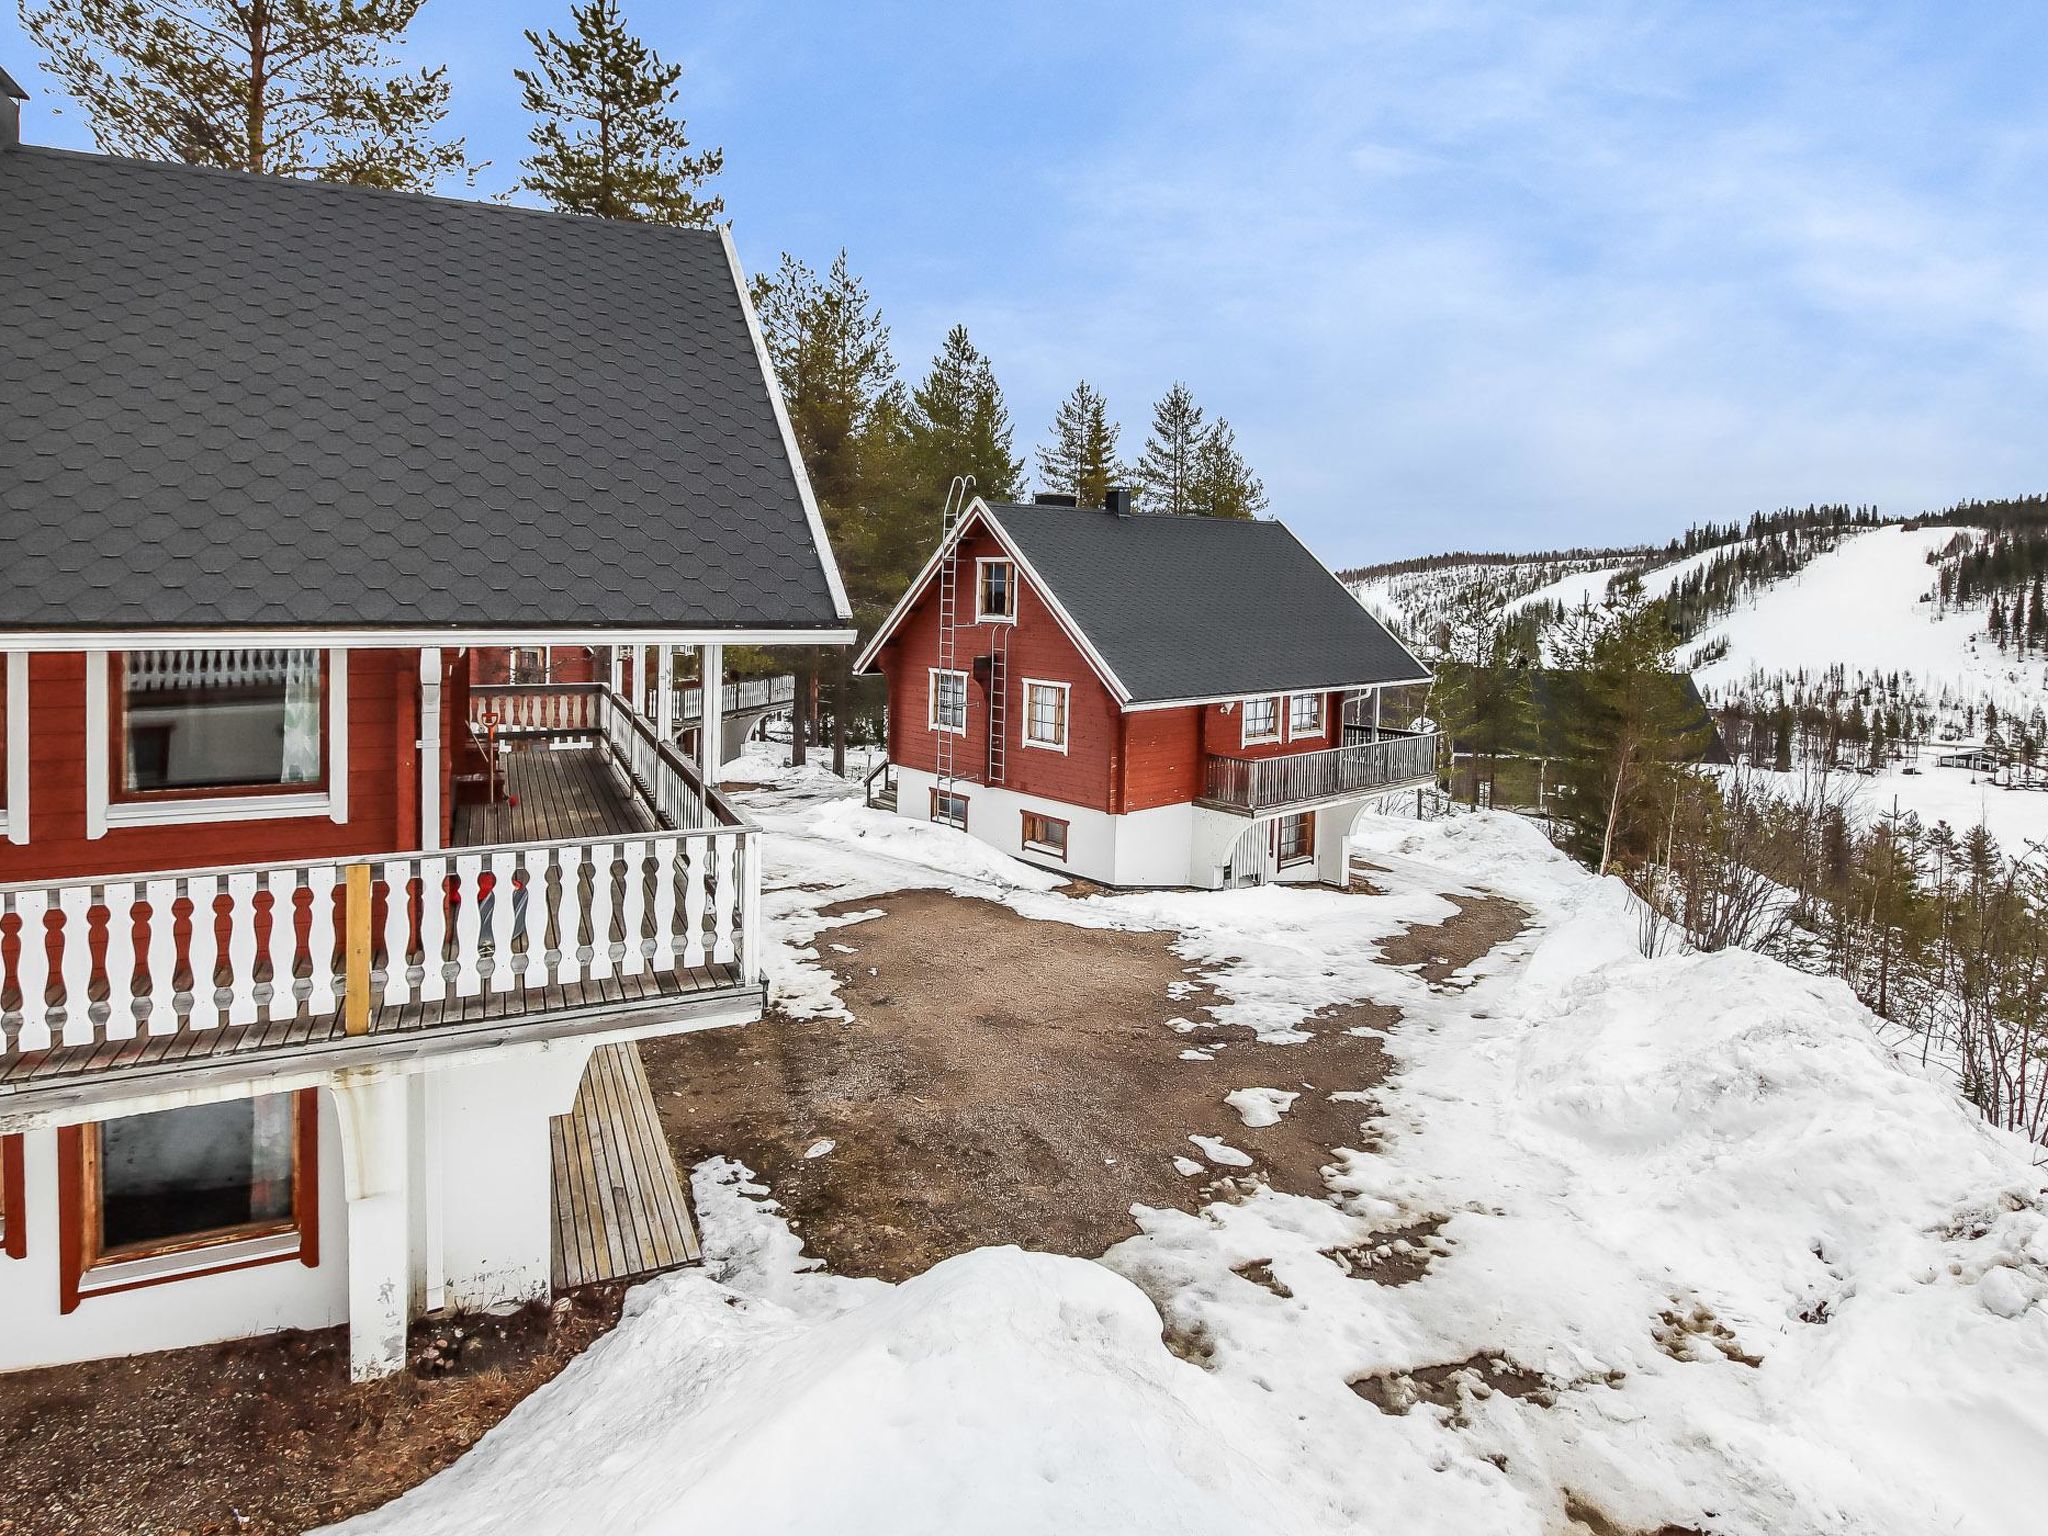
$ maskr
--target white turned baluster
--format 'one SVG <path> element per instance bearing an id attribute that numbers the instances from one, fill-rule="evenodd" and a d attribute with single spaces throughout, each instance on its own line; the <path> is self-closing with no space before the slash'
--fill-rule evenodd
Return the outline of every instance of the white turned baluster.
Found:
<path id="1" fill-rule="evenodd" d="M 387 1006 L 405 1006 L 411 995 L 408 954 L 411 938 L 410 860 L 390 859 L 383 862 L 381 869 L 385 892 L 385 915 L 383 927 L 384 973 L 382 1000 Z"/>
<path id="2" fill-rule="evenodd" d="M 584 849 L 578 844 L 556 849 L 555 860 L 559 885 L 557 896 L 556 924 L 559 946 L 556 958 L 555 981 L 559 985 L 565 986 L 582 981 L 584 971 L 581 950 L 584 907 L 581 884 Z"/>
<path id="3" fill-rule="evenodd" d="M 529 849 L 519 857 L 523 895 L 519 910 L 515 910 L 513 932 L 517 953 L 512 957 L 514 985 L 521 989 L 545 986 L 547 981 L 545 954 L 548 891 L 546 887 L 549 864 L 548 851 L 545 847 Z"/>
<path id="4" fill-rule="evenodd" d="M 337 942 L 339 926 L 336 907 L 336 893 L 340 880 L 339 870 L 333 865 L 313 866 L 305 872 L 305 883 L 310 894 L 307 948 L 311 983 L 306 1003 L 309 1016 L 315 1019 L 331 1017 L 338 1007 Z"/>
<path id="5" fill-rule="evenodd" d="M 683 964 L 686 968 L 700 967 L 705 963 L 704 918 L 706 903 L 705 879 L 707 870 L 710 838 L 692 837 L 678 842 L 678 847 L 687 857 L 685 896 L 685 940 Z"/>
<path id="6" fill-rule="evenodd" d="M 46 920 L 49 903 L 48 893 L 40 889 L 17 892 L 12 899 L 20 921 L 17 981 L 21 996 L 21 1023 L 17 1048 L 23 1052 L 46 1050 L 52 1045 L 47 1000 L 49 973 Z"/>
<path id="7" fill-rule="evenodd" d="M 729 965 L 735 958 L 733 921 L 738 870 L 735 862 L 736 840 L 729 835 L 712 839 L 716 880 L 713 961 Z"/>
<path id="8" fill-rule="evenodd" d="M 246 872 L 228 876 L 226 884 L 231 903 L 228 954 L 230 995 L 227 1022 L 233 1026 L 254 1023 L 259 1016 L 256 994 L 256 976 L 258 951 L 255 902 L 258 880 L 255 872 Z"/>
<path id="9" fill-rule="evenodd" d="M 290 869 L 278 869 L 267 872 L 266 886 L 270 902 L 267 949 L 271 987 L 266 1014 L 271 1021 L 287 1021 L 296 1017 L 298 1009 L 296 982 L 297 938 L 296 927 L 298 872 Z"/>
<path id="10" fill-rule="evenodd" d="M 645 886 L 649 846 L 643 841 L 628 841 L 620 846 L 624 865 L 620 917 L 624 940 L 619 969 L 621 975 L 631 976 L 642 974 L 646 968 L 643 942 L 646 912 Z"/>
<path id="11" fill-rule="evenodd" d="M 590 844 L 589 854 L 593 867 L 590 918 L 592 954 L 587 974 L 588 979 L 599 980 L 611 977 L 615 973 L 612 933 L 615 904 L 614 889 L 617 873 L 613 867 L 617 852 L 616 845 L 608 843 Z"/>
<path id="12" fill-rule="evenodd" d="M 743 981 L 751 983 L 764 981 L 766 976 L 766 959 L 763 946 L 765 930 L 762 913 L 762 851 L 758 838 L 743 835 L 738 844 L 743 873 L 740 884 Z"/>
<path id="13" fill-rule="evenodd" d="M 219 957 L 216 904 L 220 881 L 216 875 L 189 876 L 186 883 L 191 907 L 187 953 L 191 1001 L 186 1027 L 201 1030 L 215 1028 L 222 1020 L 216 992 Z"/>
<path id="14" fill-rule="evenodd" d="M 492 891 L 489 938 L 492 946 L 489 991 L 504 992 L 513 989 L 512 946 L 514 909 L 517 895 L 514 885 L 516 854 L 503 850 L 490 856 Z"/>
<path id="15" fill-rule="evenodd" d="M 138 887 L 135 882 L 121 882 L 105 886 L 106 942 L 104 973 L 107 981 L 108 1005 L 105 1033 L 110 1040 L 130 1040 L 136 1036 L 136 1021 L 133 1003 L 137 971 L 134 938 L 135 906 Z"/>
<path id="16" fill-rule="evenodd" d="M 91 1016 L 92 951 L 90 921 L 93 904 L 89 887 L 70 887 L 59 890 L 59 971 L 64 994 L 64 1022 L 61 1039 L 65 1045 L 92 1044 L 95 1038 Z"/>
<path id="17" fill-rule="evenodd" d="M 678 876 L 678 856 L 681 846 L 680 839 L 669 838 L 656 841 L 653 845 L 655 863 L 653 912 L 654 942 L 651 965 L 659 973 L 672 972 L 676 967 L 676 883 Z"/>
<path id="18" fill-rule="evenodd" d="M 482 989 L 479 965 L 482 930 L 480 919 L 479 877 L 483 867 L 481 857 L 474 855 L 459 855 L 452 860 L 456 877 L 455 940 L 455 975 L 450 990 L 452 996 L 464 998 L 478 995 Z"/>
<path id="19" fill-rule="evenodd" d="M 152 1036 L 176 1034 L 179 1026 L 176 1004 L 176 979 L 178 960 L 176 944 L 176 918 L 177 882 L 172 879 L 150 879 L 144 885 L 144 898 L 150 909 L 149 927 L 147 939 L 148 1003 L 146 1030 Z"/>
<path id="20" fill-rule="evenodd" d="M 421 895 L 420 908 L 422 971 L 418 999 L 423 1003 L 440 1001 L 447 995 L 445 961 L 448 932 L 447 861 L 444 856 L 429 856 L 419 861 Z"/>

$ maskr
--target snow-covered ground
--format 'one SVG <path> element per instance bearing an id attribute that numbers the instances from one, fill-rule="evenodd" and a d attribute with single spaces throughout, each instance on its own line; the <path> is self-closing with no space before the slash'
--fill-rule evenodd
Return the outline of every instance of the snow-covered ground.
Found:
<path id="1" fill-rule="evenodd" d="M 832 1006 L 818 907 L 914 884 L 990 896 L 1042 920 L 1181 929 L 1183 953 L 1221 989 L 1224 1018 L 1280 1041 L 1326 1003 L 1369 998 L 1401 1009 L 1373 1150 L 1335 1153 L 1323 1200 L 1250 1187 L 1197 1213 L 1139 1210 L 1141 1232 L 1094 1262 L 993 1248 L 962 1255 L 896 1287 L 821 1274 L 743 1169 L 707 1163 L 694 1180 L 708 1264 L 636 1287 L 621 1325 L 438 1478 L 345 1529 L 357 1536 L 498 1533 L 1379 1532 L 1466 1535 L 1681 1527 L 1722 1536 L 1893 1536 L 2036 1531 L 2048 1502 L 2048 1195 L 2029 1146 L 1984 1126 L 1939 1083 L 1886 1055 L 1847 989 L 1744 953 L 1640 959 L 1625 891 L 1580 872 L 1512 816 L 1367 822 L 1360 837 L 1384 896 L 1294 888 L 1067 898 L 960 834 L 869 813 L 816 773 L 753 806 L 776 836 L 770 884 L 786 946 L 776 983 L 806 1007 Z M 1446 984 L 1373 962 L 1373 945 L 1407 923 L 1439 921 L 1474 883 L 1519 900 L 1537 916 L 1533 928 Z M 1393 1230 L 1438 1219 L 1437 1253 L 1409 1284 L 1376 1284 L 1352 1260 Z M 1249 1121 L 1280 1106 L 1250 1092 L 1232 1102 Z"/>
<path id="2" fill-rule="evenodd" d="M 1906 773 L 1904 764 L 1894 764 L 1877 775 L 1836 774 L 1836 782 L 1847 785 L 1852 798 L 1850 811 L 1860 825 L 1869 825 L 1895 808 L 1916 814 L 1927 828 L 1943 820 L 1959 835 L 1983 823 L 2009 854 L 2023 854 L 2032 842 L 2048 843 L 2048 790 L 2005 789 L 1991 776 L 1963 769 L 1935 767 L 1936 750 L 1923 751 L 1918 773 Z M 1781 774 L 1745 767 L 1736 771 L 1752 782 L 1796 799 L 1808 793 L 1809 780 L 1800 772 Z"/>

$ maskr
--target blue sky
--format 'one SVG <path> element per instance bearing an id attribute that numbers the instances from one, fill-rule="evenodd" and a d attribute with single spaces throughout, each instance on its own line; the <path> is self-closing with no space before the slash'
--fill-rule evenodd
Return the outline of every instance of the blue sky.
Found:
<path id="1" fill-rule="evenodd" d="M 962 320 L 994 359 L 1027 446 L 1079 377 L 1105 389 L 1134 457 L 1154 399 L 1177 377 L 1233 422 L 1279 513 L 1333 564 L 1431 552 L 1664 538 L 1688 522 L 1816 499 L 1907 509 L 2048 486 L 2048 12 L 2037 4 L 1543 3 L 1539 0 L 1239 4 L 629 3 L 628 20 L 686 71 L 683 106 L 697 141 L 725 147 L 724 191 L 750 269 L 789 249 L 822 265 L 843 244 L 883 307 L 905 372 L 920 370 L 948 325 Z M 565 25 L 567 2 L 428 0 L 410 53 L 451 66 L 455 125 L 490 165 L 475 196 L 510 185 L 526 140 L 510 70 L 527 58 L 521 26 Z M 0 59 L 33 93 L 24 128 L 31 142 L 92 147 L 75 112 L 60 115 L 10 6 L 0 16 Z"/>

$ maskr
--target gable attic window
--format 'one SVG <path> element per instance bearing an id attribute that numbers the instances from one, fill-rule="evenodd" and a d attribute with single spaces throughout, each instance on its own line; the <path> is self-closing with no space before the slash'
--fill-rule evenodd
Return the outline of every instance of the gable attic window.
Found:
<path id="1" fill-rule="evenodd" d="M 976 621 L 1014 622 L 1016 617 L 1016 582 L 1014 564 L 1006 559 L 985 558 L 977 561 Z"/>
<path id="2" fill-rule="evenodd" d="M 1272 696 L 1245 700 L 1243 705 L 1241 725 L 1241 740 L 1244 745 L 1280 740 L 1279 698 Z"/>
<path id="3" fill-rule="evenodd" d="M 312 649 L 131 650 L 121 657 L 116 695 L 116 798 L 123 799 L 200 794 L 288 792 L 318 789 L 325 781 L 324 724 L 325 667 L 322 652 Z"/>
<path id="4" fill-rule="evenodd" d="M 928 724 L 932 730 L 964 735 L 966 730 L 967 676 L 966 672 L 929 669 Z"/>

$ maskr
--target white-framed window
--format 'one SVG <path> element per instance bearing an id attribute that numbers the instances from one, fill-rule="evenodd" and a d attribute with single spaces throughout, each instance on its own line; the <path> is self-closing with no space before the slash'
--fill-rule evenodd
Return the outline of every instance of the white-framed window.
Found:
<path id="1" fill-rule="evenodd" d="M 1068 751 L 1068 733 L 1070 684 L 1026 679 L 1024 684 L 1025 700 L 1024 745 L 1063 752 Z"/>
<path id="2" fill-rule="evenodd" d="M 87 654 L 86 730 L 88 837 L 102 837 L 110 826 L 198 824 L 215 821 L 325 816 L 339 824 L 348 820 L 348 653 L 342 649 L 204 648 Z"/>
<path id="3" fill-rule="evenodd" d="M 1289 699 L 1289 739 L 1318 738 L 1325 734 L 1325 700 L 1321 693 L 1293 694 Z"/>
<path id="4" fill-rule="evenodd" d="M 967 674 L 963 671 L 951 671 L 934 668 L 929 670 L 928 711 L 928 725 L 930 729 L 964 735 L 966 730 L 967 694 Z"/>
<path id="5" fill-rule="evenodd" d="M 0 832 L 10 843 L 25 844 L 29 841 L 30 761 L 28 747 L 29 717 L 28 655 L 23 652 L 7 653 L 0 668 Z"/>
<path id="6" fill-rule="evenodd" d="M 968 799 L 964 794 L 934 787 L 931 792 L 931 805 L 930 820 L 936 823 L 966 830 L 968 825 Z"/>
<path id="7" fill-rule="evenodd" d="M 1276 695 L 1244 700 L 1241 716 L 1241 743 L 1245 745 L 1280 740 L 1280 700 Z"/>
<path id="8" fill-rule="evenodd" d="M 1014 622 L 1016 617 L 1016 574 L 1013 562 L 1005 558 L 981 558 L 976 561 L 976 622 Z"/>
<path id="9" fill-rule="evenodd" d="M 1021 841 L 1025 849 L 1050 855 L 1063 861 L 1067 858 L 1069 821 L 1026 809 L 1022 813 Z"/>

